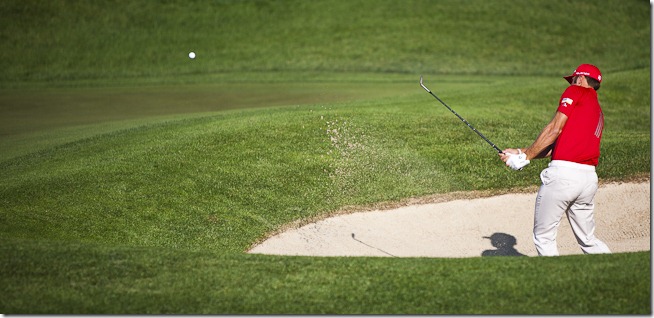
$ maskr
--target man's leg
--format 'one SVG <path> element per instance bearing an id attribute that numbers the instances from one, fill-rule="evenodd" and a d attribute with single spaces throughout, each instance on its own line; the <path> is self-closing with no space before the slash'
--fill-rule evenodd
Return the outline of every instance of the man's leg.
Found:
<path id="1" fill-rule="evenodd" d="M 583 252 L 587 254 L 592 254 L 611 253 L 611 252 L 607 245 L 596 237 L 594 234 L 595 230 L 594 211 L 594 197 L 598 188 L 597 181 L 593 182 L 591 181 L 587 188 L 582 193 L 576 201 L 572 204 L 568 213 L 568 218 L 578 243 Z"/>
<path id="2" fill-rule="evenodd" d="M 567 197 L 569 193 L 569 187 L 567 182 L 559 180 L 556 175 L 558 168 L 550 167 L 541 172 L 541 179 L 543 182 L 538 192 L 535 205 L 533 238 L 537 251 L 540 256 L 559 256 L 556 239 L 558 227 L 563 215 L 569 206 L 569 201 Z"/>

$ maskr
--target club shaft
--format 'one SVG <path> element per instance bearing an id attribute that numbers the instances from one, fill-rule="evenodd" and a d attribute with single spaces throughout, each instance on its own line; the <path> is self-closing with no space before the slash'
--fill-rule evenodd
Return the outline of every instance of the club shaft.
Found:
<path id="1" fill-rule="evenodd" d="M 431 95 L 435 98 L 449 110 L 455 115 L 464 123 L 490 145 L 499 153 L 502 153 L 503 151 L 493 143 L 486 137 L 474 127 L 465 119 L 461 116 L 444 102 L 430 90 L 425 86 L 423 85 L 422 80 L 422 76 L 420 82 L 420 83 L 423 88 Z"/>

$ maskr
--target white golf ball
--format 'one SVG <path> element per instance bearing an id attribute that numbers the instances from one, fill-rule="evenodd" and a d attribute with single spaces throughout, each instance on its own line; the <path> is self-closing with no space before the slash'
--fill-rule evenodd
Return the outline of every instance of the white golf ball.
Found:
<path id="1" fill-rule="evenodd" d="M 193 52 L 191 52 L 188 54 L 189 58 L 194 59 L 196 56 L 197 55 Z"/>

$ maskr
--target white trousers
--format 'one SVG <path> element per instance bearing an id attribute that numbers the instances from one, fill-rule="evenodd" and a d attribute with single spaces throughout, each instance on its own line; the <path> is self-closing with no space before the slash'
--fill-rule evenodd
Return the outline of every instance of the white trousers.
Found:
<path id="1" fill-rule="evenodd" d="M 594 197 L 598 187 L 598 179 L 594 166 L 584 165 L 566 161 L 553 160 L 546 169 L 541 172 L 542 184 L 538 192 L 535 206 L 533 238 L 539 256 L 559 256 L 556 239 L 558 227 L 564 213 L 566 213 L 577 241 L 583 252 L 587 254 L 610 253 L 609 249 L 605 243 L 595 237 L 594 204 Z"/>

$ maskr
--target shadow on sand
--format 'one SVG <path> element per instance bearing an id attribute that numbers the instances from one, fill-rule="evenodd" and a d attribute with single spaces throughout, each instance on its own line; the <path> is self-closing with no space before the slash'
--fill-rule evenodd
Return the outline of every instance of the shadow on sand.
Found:
<path id="1" fill-rule="evenodd" d="M 497 249 L 493 250 L 487 250 L 483 251 L 481 255 L 482 257 L 491 256 L 526 256 L 518 251 L 513 247 L 518 243 L 515 237 L 511 235 L 504 233 L 493 233 L 490 237 L 486 236 L 483 237 L 491 240 L 491 245 Z"/>

